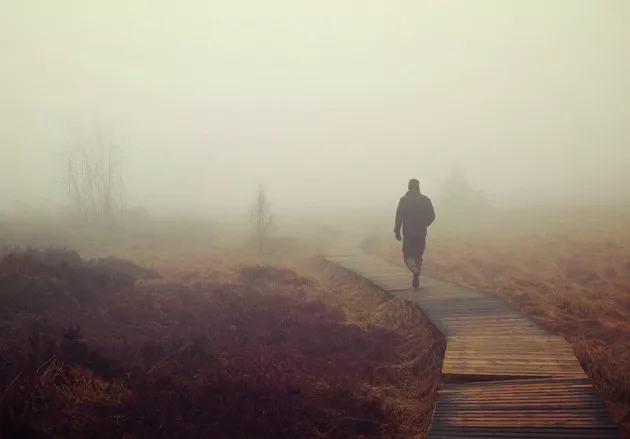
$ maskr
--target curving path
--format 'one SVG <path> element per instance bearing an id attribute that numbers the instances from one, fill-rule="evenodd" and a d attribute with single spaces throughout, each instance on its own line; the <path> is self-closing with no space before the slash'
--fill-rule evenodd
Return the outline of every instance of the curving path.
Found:
<path id="1" fill-rule="evenodd" d="M 326 256 L 327 260 L 364 278 L 388 293 L 418 303 L 431 321 L 446 336 L 447 346 L 442 370 L 443 384 L 439 390 L 429 433 L 429 439 L 500 438 L 581 438 L 598 439 L 619 438 L 619 432 L 606 410 L 599 394 L 590 382 L 568 343 L 562 338 L 537 325 L 508 304 L 495 296 L 445 282 L 424 278 L 418 291 L 410 289 L 410 275 L 406 268 L 390 264 L 379 258 L 350 250 L 338 250 L 334 256 Z"/>

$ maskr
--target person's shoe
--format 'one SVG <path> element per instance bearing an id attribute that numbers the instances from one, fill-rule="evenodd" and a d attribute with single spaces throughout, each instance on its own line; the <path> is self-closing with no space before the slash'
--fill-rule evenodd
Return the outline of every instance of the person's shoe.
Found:
<path id="1" fill-rule="evenodd" d="M 414 273 L 413 275 L 413 279 L 412 284 L 413 288 L 416 289 L 419 287 L 419 273 Z"/>

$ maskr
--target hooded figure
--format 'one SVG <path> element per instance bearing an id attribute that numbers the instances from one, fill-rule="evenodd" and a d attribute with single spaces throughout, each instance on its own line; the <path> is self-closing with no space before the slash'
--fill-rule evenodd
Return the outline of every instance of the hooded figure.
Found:
<path id="1" fill-rule="evenodd" d="M 427 234 L 427 228 L 432 224 L 435 219 L 435 213 L 431 200 L 420 192 L 419 180 L 415 179 L 410 179 L 408 186 L 408 192 L 400 199 L 396 213 L 394 233 L 397 240 L 403 240 L 402 250 L 404 261 L 406 265 L 413 274 L 413 280 L 412 284 L 413 288 L 418 288 L 420 271 L 422 266 Z"/>

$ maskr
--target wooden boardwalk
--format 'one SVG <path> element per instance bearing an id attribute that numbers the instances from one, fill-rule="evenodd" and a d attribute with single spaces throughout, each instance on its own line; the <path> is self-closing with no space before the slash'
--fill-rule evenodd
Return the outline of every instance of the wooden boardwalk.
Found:
<path id="1" fill-rule="evenodd" d="M 446 336 L 447 344 L 442 373 L 444 382 L 439 391 L 429 432 L 429 439 L 498 438 L 587 438 L 598 439 L 619 438 L 619 432 L 605 408 L 600 396 L 587 377 L 567 342 L 531 321 L 516 309 L 495 296 L 445 282 L 423 278 L 418 291 L 410 288 L 411 274 L 402 266 L 395 266 L 376 257 L 351 252 L 339 253 L 326 259 L 364 278 L 388 293 L 418 303 L 432 323 Z"/>

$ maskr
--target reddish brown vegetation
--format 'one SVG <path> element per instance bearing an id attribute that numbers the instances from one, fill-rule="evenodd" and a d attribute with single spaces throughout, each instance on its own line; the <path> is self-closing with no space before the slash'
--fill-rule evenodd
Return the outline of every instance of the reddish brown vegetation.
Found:
<path id="1" fill-rule="evenodd" d="M 119 260 L 83 261 L 75 252 L 28 252 L 9 254 L 0 263 L 0 323 L 3 329 L 0 347 L 0 437 L 180 438 L 197 437 L 230 438 L 304 437 L 308 438 L 409 437 L 426 433 L 438 376 L 441 344 L 416 307 L 396 300 L 386 300 L 348 275 L 320 267 L 307 268 L 317 277 L 303 277 L 288 269 L 253 266 L 240 268 L 233 283 L 220 283 L 189 275 L 180 283 L 137 281 L 159 277 L 156 273 Z"/>

